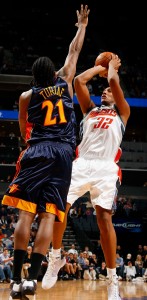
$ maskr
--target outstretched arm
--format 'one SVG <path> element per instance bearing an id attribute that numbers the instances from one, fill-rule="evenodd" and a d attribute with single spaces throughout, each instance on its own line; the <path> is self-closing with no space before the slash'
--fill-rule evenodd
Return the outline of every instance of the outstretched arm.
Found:
<path id="1" fill-rule="evenodd" d="M 78 29 L 75 36 L 71 42 L 69 46 L 69 49 L 68 54 L 65 60 L 64 66 L 57 72 L 57 75 L 64 77 L 64 78 L 68 83 L 72 83 L 72 81 L 75 75 L 76 71 L 76 69 L 77 61 L 83 45 L 86 31 L 86 28 L 88 24 L 88 17 L 90 10 L 89 10 L 87 5 L 85 5 L 85 8 L 82 4 L 81 7 L 80 11 L 77 10 L 77 23 L 75 24 Z"/>

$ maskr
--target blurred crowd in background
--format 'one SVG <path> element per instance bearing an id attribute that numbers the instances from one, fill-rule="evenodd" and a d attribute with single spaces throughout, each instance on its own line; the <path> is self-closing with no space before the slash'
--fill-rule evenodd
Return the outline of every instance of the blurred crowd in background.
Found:
<path id="1" fill-rule="evenodd" d="M 31 66 L 35 59 L 40 56 L 48 56 L 56 63 L 56 70 L 62 66 L 68 50 L 68 45 L 75 32 L 76 10 L 80 8 L 76 1 L 70 5 L 70 1 L 66 1 L 64 7 L 64 0 L 57 9 L 54 4 L 38 7 L 32 4 L 31 7 L 21 7 L 10 4 L 6 10 L 1 10 L 0 15 L 1 19 L 0 30 L 0 74 L 8 74 L 31 75 Z M 118 54 L 122 61 L 122 65 L 120 69 L 121 78 L 126 97 L 134 97 L 147 98 L 147 75 L 146 52 L 145 45 L 142 46 L 142 29 L 144 25 L 144 20 L 139 13 L 139 6 L 138 9 L 138 14 L 133 13 L 129 13 L 128 7 L 123 6 L 118 12 L 114 14 L 112 7 L 108 7 L 109 11 L 102 13 L 101 9 L 104 9 L 101 3 L 97 4 L 90 0 L 89 7 L 91 10 L 86 36 L 83 48 L 81 52 L 77 66 L 77 73 L 82 71 L 93 65 L 96 57 L 102 51 L 111 51 Z M 95 78 L 88 84 L 91 94 L 96 95 L 100 95 L 104 86 L 105 81 Z"/>

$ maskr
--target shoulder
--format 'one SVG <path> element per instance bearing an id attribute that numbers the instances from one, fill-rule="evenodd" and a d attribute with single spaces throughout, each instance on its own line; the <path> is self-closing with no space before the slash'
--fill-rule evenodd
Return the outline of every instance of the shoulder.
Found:
<path id="1" fill-rule="evenodd" d="M 58 75 L 55 80 L 55 85 L 62 84 L 66 84 L 67 86 L 67 82 L 66 78 L 63 77 Z"/>
<path id="2" fill-rule="evenodd" d="M 33 89 L 28 89 L 30 90 L 25 91 L 20 95 L 20 99 L 26 99 L 31 97 L 33 92 Z"/>
<path id="3" fill-rule="evenodd" d="M 20 105 L 24 105 L 24 102 L 27 106 L 28 105 L 31 99 L 33 91 L 32 89 L 29 90 L 24 92 L 20 95 L 19 100 L 19 107 L 20 109 Z"/>

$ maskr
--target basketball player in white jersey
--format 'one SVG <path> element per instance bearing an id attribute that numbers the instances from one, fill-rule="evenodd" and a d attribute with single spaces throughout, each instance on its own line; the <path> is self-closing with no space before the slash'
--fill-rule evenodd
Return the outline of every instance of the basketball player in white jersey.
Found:
<path id="1" fill-rule="evenodd" d="M 116 274 L 116 235 L 112 221 L 112 207 L 117 194 L 118 187 L 121 183 L 121 171 L 117 164 L 120 157 L 120 147 L 127 122 L 130 115 L 130 108 L 125 98 L 119 82 L 118 69 L 121 64 L 120 60 L 117 55 L 112 55 L 112 58 L 108 66 L 108 70 L 100 65 L 92 67 L 76 77 L 74 81 L 75 91 L 84 117 L 82 123 L 82 140 L 77 149 L 77 156 L 73 163 L 71 183 L 67 200 L 67 212 L 72 204 L 89 190 L 92 204 L 96 211 L 97 221 L 100 232 L 100 239 L 107 267 L 108 283 L 108 300 L 120 300 L 118 285 L 118 280 Z M 66 225 L 66 217 L 63 224 L 54 223 L 53 247 L 48 268 L 42 282 L 42 287 L 45 289 L 51 288 L 56 282 L 59 269 L 64 265 L 65 261 L 60 259 L 60 251 L 63 235 Z M 89 91 L 86 84 L 96 75 L 107 78 L 109 86 L 103 92 L 101 98 L 101 107 L 96 107 L 90 96 Z"/>

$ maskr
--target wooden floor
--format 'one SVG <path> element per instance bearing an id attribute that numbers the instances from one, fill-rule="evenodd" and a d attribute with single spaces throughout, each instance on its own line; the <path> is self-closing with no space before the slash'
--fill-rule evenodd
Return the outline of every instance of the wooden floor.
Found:
<path id="1" fill-rule="evenodd" d="M 105 282 L 97 280 L 95 281 L 83 280 L 63 281 L 61 280 L 56 283 L 54 287 L 46 291 L 41 288 L 41 282 L 38 282 L 37 292 L 35 300 L 107 300 L 107 291 Z M 122 281 L 124 282 L 119 282 L 120 293 L 122 300 L 147 300 L 147 283 L 143 282 L 126 282 Z M 10 290 L 9 288 L 9 284 L 4 283 L 0 283 L 0 300 L 4 300 L 9 299 L 9 294 Z"/>

